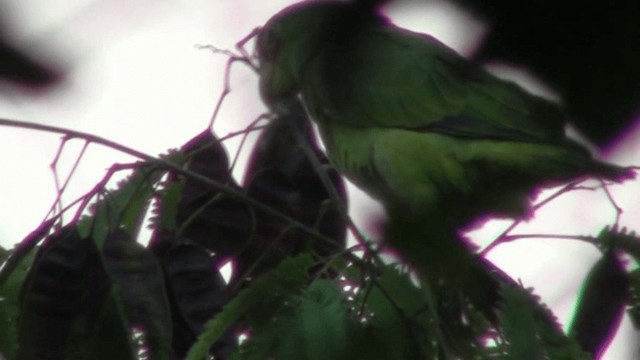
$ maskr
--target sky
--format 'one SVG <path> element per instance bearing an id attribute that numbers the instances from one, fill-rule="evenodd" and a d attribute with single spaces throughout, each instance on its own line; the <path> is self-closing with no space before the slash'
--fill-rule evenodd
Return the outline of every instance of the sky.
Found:
<path id="1" fill-rule="evenodd" d="M 0 83 L 0 118 L 47 124 L 92 133 L 153 155 L 178 147 L 206 128 L 223 87 L 225 56 L 200 49 L 195 45 L 210 45 L 232 49 L 235 43 L 292 1 L 200 0 L 141 0 L 134 2 L 122 0 L 0 0 L 6 36 L 24 45 L 28 50 L 65 70 L 66 78 L 54 88 L 38 92 Z M 3 170 L 0 182 L 0 245 L 10 247 L 25 236 L 43 220 L 57 194 L 51 164 L 60 145 L 60 135 L 3 126 L 0 130 L 0 166 Z M 580 280 L 599 256 L 593 247 L 569 240 L 557 241 L 533 239 L 502 245 L 491 252 L 489 258 L 527 286 L 531 286 L 556 312 L 563 323 L 569 318 Z M 433 35 L 465 56 L 472 53 L 490 28 L 449 3 L 438 0 L 388 6 L 387 13 L 398 25 Z M 615 218 L 615 212 L 603 192 L 584 191 L 568 194 L 544 207 L 531 221 L 518 227 L 516 233 L 572 234 L 593 235 Z M 242 129 L 265 110 L 258 96 L 256 75 L 246 67 L 236 65 L 231 76 L 231 90 L 215 122 L 214 131 L 219 136 Z M 134 158 L 96 144 L 89 146 L 62 199 L 66 204 L 89 190 L 112 164 L 133 162 Z M 640 193 L 640 180 L 611 188 L 618 205 L 625 210 L 619 223 L 639 231 L 636 219 L 640 211 L 636 193 Z M 609 151 L 606 160 L 622 164 L 640 164 L 639 129 L 624 135 Z M 494 64 L 490 70 L 518 81 L 531 92 L 561 100 L 552 90 L 513 64 Z M 382 214 L 381 207 L 351 185 L 351 213 L 357 224 Z M 72 140 L 66 144 L 56 168 L 60 178 L 64 179 L 83 146 L 82 141 Z M 635 358 L 623 342 L 630 333 L 630 322 L 625 318 L 622 332 L 614 341 L 605 359 Z M 483 246 L 509 224 L 495 221 L 471 234 Z M 242 150 L 233 176 L 240 180 L 250 145 Z M 233 139 L 225 143 L 230 154 L 236 154 L 239 142 Z"/>

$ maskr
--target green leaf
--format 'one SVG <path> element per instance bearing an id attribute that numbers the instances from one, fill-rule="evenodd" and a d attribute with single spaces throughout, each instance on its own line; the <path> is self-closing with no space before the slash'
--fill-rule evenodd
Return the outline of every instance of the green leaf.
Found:
<path id="1" fill-rule="evenodd" d="M 380 347 L 381 357 L 391 359 L 398 356 L 405 358 L 416 357 L 435 357 L 433 345 L 436 338 L 434 327 L 435 323 L 432 312 L 428 309 L 424 293 L 412 281 L 408 273 L 402 271 L 395 265 L 389 265 L 383 268 L 382 274 L 371 287 L 368 292 L 364 289 L 360 290 L 361 297 L 358 301 L 366 301 L 366 309 L 371 312 L 367 321 L 371 327 L 369 336 L 373 336 Z"/>
<path id="2" fill-rule="evenodd" d="M 7 280 L 0 288 L 0 354 L 9 359 L 14 359 L 18 344 L 18 323 L 20 290 L 27 276 L 28 271 L 33 261 L 35 252 L 32 251 L 17 267 L 11 274 Z M 12 252 L 0 247 L 0 263 L 2 263 L 10 256 Z"/>
<path id="3" fill-rule="evenodd" d="M 140 230 L 154 191 L 154 185 L 163 177 L 164 172 L 146 163 L 142 163 L 135 171 L 125 179 L 119 182 L 115 190 L 106 191 L 92 207 L 92 216 L 81 219 L 77 225 L 79 234 L 83 237 L 91 237 L 100 249 L 109 232 L 120 227 L 134 237 Z"/>
<path id="4" fill-rule="evenodd" d="M 638 263 L 640 263 L 640 238 L 633 231 L 629 231 L 625 228 L 619 229 L 616 227 L 611 228 L 607 226 L 600 233 L 595 240 L 596 244 L 601 251 L 604 252 L 614 249 L 622 250 L 630 255 Z"/>
<path id="5" fill-rule="evenodd" d="M 287 300 L 285 304 L 281 304 L 281 310 L 267 322 L 253 329 L 251 337 L 242 345 L 240 353 L 243 360 L 261 360 L 266 358 L 311 360 L 326 359 L 345 359 L 345 351 L 349 345 L 347 324 L 348 320 L 347 307 L 343 295 L 339 289 L 337 282 L 328 280 L 318 280 L 310 285 L 302 296 Z"/>
<path id="6" fill-rule="evenodd" d="M 185 181 L 179 180 L 166 182 L 162 191 L 162 198 L 154 209 L 155 213 L 156 211 L 155 217 L 152 222 L 152 226 L 154 229 L 175 230 L 177 226 L 176 221 L 178 209 L 178 205 L 180 201 L 185 183 Z"/>
<path id="7" fill-rule="evenodd" d="M 102 260 L 106 271 L 113 284 L 119 303 L 122 308 L 131 329 L 136 329 L 142 333 L 152 359 L 169 359 L 171 352 L 170 346 L 172 338 L 172 321 L 165 289 L 163 273 L 155 257 L 150 251 L 131 239 L 123 230 L 117 229 L 106 238 L 102 254 Z"/>
<path id="8" fill-rule="evenodd" d="M 318 280 L 309 287 L 302 298 L 299 318 L 304 347 L 307 359 L 312 360 L 337 359 L 347 346 L 346 322 L 347 308 L 335 281 L 325 280 Z M 303 344 L 295 344 L 299 347 Z"/>
<path id="9" fill-rule="evenodd" d="M 239 359 L 246 360 L 261 360 L 271 358 L 296 358 L 300 359 L 304 354 L 300 352 L 295 353 L 296 349 L 291 346 L 292 342 L 302 343 L 302 337 L 298 331 L 296 317 L 292 311 L 286 312 L 282 311 L 275 318 L 252 331 L 251 337 L 242 344 L 239 350 L 234 353 Z"/>
<path id="10" fill-rule="evenodd" d="M 307 269 L 311 266 L 313 259 L 310 254 L 302 254 L 295 257 L 286 259 L 275 268 L 254 281 L 225 306 L 223 310 L 219 313 L 205 325 L 205 329 L 187 355 L 186 360 L 200 360 L 204 359 L 209 349 L 225 332 L 231 326 L 250 310 L 259 306 L 264 299 L 275 296 L 281 298 L 298 291 L 308 277 Z"/>
<path id="11" fill-rule="evenodd" d="M 632 271 L 628 276 L 630 284 L 630 291 L 629 302 L 627 312 L 629 315 L 633 325 L 636 330 L 640 329 L 640 268 Z"/>
<path id="12" fill-rule="evenodd" d="M 574 339 L 569 338 L 561 331 L 560 327 L 551 311 L 545 306 L 528 290 L 518 286 L 502 286 L 502 293 L 503 301 L 498 313 L 501 326 L 501 331 L 506 343 L 503 345 L 506 353 L 505 359 L 512 359 L 523 360 L 530 359 L 535 360 L 543 358 L 558 360 L 588 360 L 592 358 L 588 353 L 584 352 Z"/>
<path id="13" fill-rule="evenodd" d="M 540 342 L 538 336 L 538 327 L 534 310 L 531 303 L 529 294 L 525 291 L 509 287 L 505 287 L 502 292 L 503 296 L 503 302 L 499 312 L 499 319 L 502 326 L 502 331 L 505 341 L 506 355 L 505 359 L 544 359 L 544 347 Z"/>
<path id="14" fill-rule="evenodd" d="M 412 282 L 408 273 L 400 270 L 397 265 L 388 265 L 383 270 L 382 274 L 372 287 L 367 299 L 367 306 L 372 312 L 371 323 L 380 326 L 387 326 L 396 321 L 400 320 L 399 315 L 399 309 L 406 317 L 412 317 L 418 314 L 424 314 L 423 310 L 427 307 L 423 292 Z"/>

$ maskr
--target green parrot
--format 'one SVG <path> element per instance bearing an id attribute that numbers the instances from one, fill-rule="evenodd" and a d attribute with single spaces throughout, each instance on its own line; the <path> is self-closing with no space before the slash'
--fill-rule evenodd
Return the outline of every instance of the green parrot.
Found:
<path id="1" fill-rule="evenodd" d="M 330 158 L 335 167 L 357 185 L 389 207 L 400 207 L 404 213 L 444 212 L 460 225 L 479 214 L 518 216 L 526 213 L 531 192 L 537 186 L 561 183 L 583 175 L 594 175 L 616 180 L 626 170 L 595 161 L 584 148 L 566 137 L 564 129 L 567 117 L 557 105 L 528 93 L 513 83 L 499 79 L 466 60 L 431 36 L 399 28 L 373 12 L 364 12 L 354 4 L 334 1 L 311 1 L 294 5 L 273 16 L 263 28 L 257 40 L 257 49 L 260 65 L 260 92 L 266 103 L 277 110 L 299 94 L 318 126 Z"/>
<path id="2" fill-rule="evenodd" d="M 480 307 L 495 306 L 495 294 L 485 296 L 481 287 L 495 281 L 486 276 L 481 280 L 475 281 L 478 266 L 459 237 L 456 230 L 485 215 L 509 217 L 523 216 L 528 213 L 531 195 L 540 185 L 555 185 L 583 176 L 595 176 L 616 181 L 626 176 L 628 170 L 594 160 L 585 148 L 566 137 L 564 130 L 567 116 L 556 104 L 528 93 L 514 83 L 497 78 L 464 58 L 431 36 L 397 27 L 377 12 L 349 2 L 327 1 L 308 1 L 291 6 L 273 16 L 262 29 L 255 43 L 259 62 L 260 92 L 265 103 L 275 112 L 284 112 L 292 101 L 299 97 L 316 123 L 332 164 L 356 185 L 384 204 L 389 217 L 387 241 L 426 278 L 435 284 L 444 278 L 470 290 L 473 304 Z"/>

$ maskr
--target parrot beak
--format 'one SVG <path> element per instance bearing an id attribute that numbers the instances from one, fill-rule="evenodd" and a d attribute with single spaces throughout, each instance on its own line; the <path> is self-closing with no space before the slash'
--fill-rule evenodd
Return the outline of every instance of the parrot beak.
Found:
<path id="1" fill-rule="evenodd" d="M 259 82 L 260 96 L 270 110 L 276 113 L 281 113 L 295 97 L 297 93 L 297 89 L 294 77 L 287 71 L 282 68 L 271 63 L 266 62 L 261 65 L 259 71 L 260 78 Z"/>

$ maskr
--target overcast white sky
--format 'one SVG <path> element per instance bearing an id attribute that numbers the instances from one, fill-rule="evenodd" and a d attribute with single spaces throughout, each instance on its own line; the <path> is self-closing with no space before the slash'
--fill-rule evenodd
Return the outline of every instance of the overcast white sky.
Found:
<path id="1" fill-rule="evenodd" d="M 222 87 L 225 57 L 193 47 L 197 44 L 211 44 L 221 48 L 229 47 L 291 1 L 201 0 L 141 0 L 134 2 L 123 0 L 0 0 L 3 18 L 12 31 L 6 35 L 21 42 L 31 50 L 58 63 L 67 69 L 68 78 L 59 86 L 46 92 L 36 94 L 0 83 L 0 117 L 49 124 L 93 133 L 151 154 L 158 154 L 171 147 L 177 147 L 204 129 L 208 122 Z M 43 219 L 56 195 L 50 165 L 61 138 L 57 135 L 4 127 L 0 131 L 0 169 L 0 245 L 7 247 L 20 240 Z M 489 257 L 528 286 L 532 286 L 558 312 L 561 322 L 569 318 L 579 280 L 599 255 L 593 248 L 570 241 L 531 240 L 498 247 Z M 400 5 L 388 9 L 395 22 L 411 29 L 430 33 L 465 55 L 470 53 L 488 30 L 485 25 L 444 2 L 426 1 L 422 4 Z M 614 212 L 602 192 L 571 194 L 549 205 L 530 223 L 518 229 L 523 233 L 594 234 L 614 219 Z M 243 128 L 264 110 L 257 94 L 257 77 L 241 65 L 235 68 L 232 79 L 232 92 L 225 102 L 214 129 L 220 136 Z M 92 144 L 75 175 L 65 198 L 67 202 L 85 192 L 101 178 L 112 163 L 135 160 L 109 149 Z M 626 211 L 621 223 L 637 231 L 639 180 L 612 189 L 617 201 Z M 634 143 L 635 134 L 629 133 L 610 154 L 609 160 L 624 164 L 640 164 L 640 149 Z M 379 211 L 361 193 L 353 192 L 351 211 L 357 221 Z M 502 74 L 522 76 L 533 91 L 553 96 L 553 92 L 530 76 L 503 65 Z M 59 168 L 62 179 L 75 158 L 82 143 L 76 140 L 67 146 Z M 606 359 L 636 358 L 616 341 L 607 355 Z M 489 227 L 476 235 L 483 241 L 498 233 L 503 223 Z M 232 155 L 238 143 L 230 140 L 227 145 Z M 234 175 L 241 179 L 243 169 L 240 165 Z M 625 319 L 625 333 L 629 334 L 630 324 Z"/>

